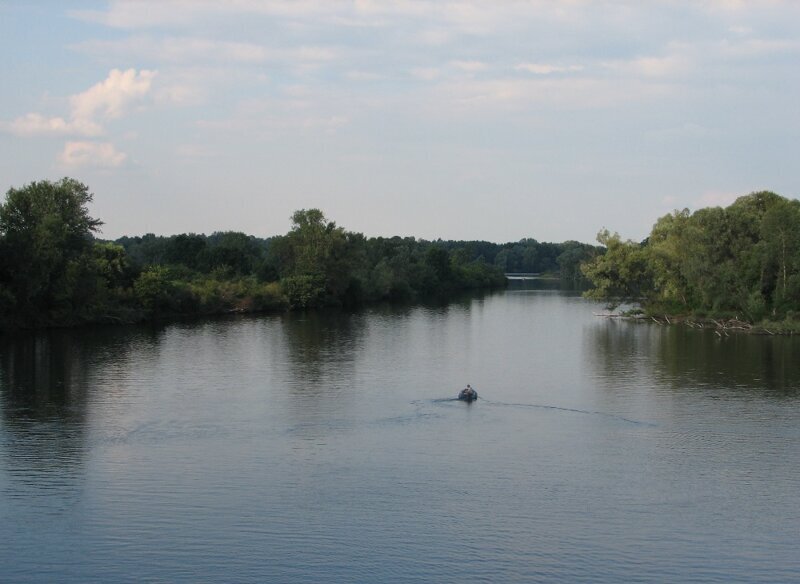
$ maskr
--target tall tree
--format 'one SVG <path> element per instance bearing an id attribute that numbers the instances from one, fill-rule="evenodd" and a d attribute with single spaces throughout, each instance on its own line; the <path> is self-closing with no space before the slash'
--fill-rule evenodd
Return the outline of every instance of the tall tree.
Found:
<path id="1" fill-rule="evenodd" d="M 59 305 L 69 300 L 76 282 L 67 275 L 76 273 L 75 265 L 93 248 L 92 236 L 103 222 L 90 216 L 88 206 L 93 198 L 87 186 L 69 177 L 56 182 L 46 181 L 33 182 L 19 189 L 11 188 L 7 193 L 5 202 L 0 207 L 0 236 L 3 242 L 2 286 L 5 290 L 4 294 L 14 297 L 15 319 L 25 323 L 42 324 L 48 322 L 52 315 L 69 309 Z"/>
<path id="2" fill-rule="evenodd" d="M 800 276 L 800 201 L 781 200 L 774 204 L 764 213 L 761 225 L 762 252 L 761 256 L 762 276 L 762 287 L 767 294 L 771 293 L 773 315 L 779 311 L 800 305 L 798 276 Z"/>
<path id="3" fill-rule="evenodd" d="M 347 232 L 332 221 L 328 221 L 324 214 L 317 209 L 295 211 L 292 217 L 292 229 L 275 247 L 275 255 L 281 263 L 279 271 L 289 292 L 290 302 L 300 306 L 343 302 L 348 294 L 358 285 L 360 272 L 366 272 L 366 255 L 363 235 Z M 298 291 L 293 295 L 292 290 Z"/>
<path id="4" fill-rule="evenodd" d="M 664 216 L 655 223 L 645 246 L 637 249 L 635 244 L 625 243 L 605 232 L 601 236 L 608 248 L 605 255 L 585 265 L 584 272 L 596 284 L 591 296 L 602 297 L 614 296 L 630 290 L 631 277 L 642 266 L 641 274 L 650 276 L 641 280 L 641 295 L 649 306 L 667 311 L 690 311 L 739 316 L 755 322 L 768 317 L 780 319 L 795 314 L 800 307 L 800 202 L 786 199 L 768 190 L 740 197 L 729 207 L 703 208 L 691 214 L 686 210 Z"/>
<path id="5" fill-rule="evenodd" d="M 597 237 L 597 241 L 606 248 L 606 252 L 583 265 L 583 271 L 587 278 L 594 284 L 595 288 L 587 293 L 587 296 L 618 301 L 640 300 L 650 295 L 653 289 L 653 277 L 646 250 L 642 245 L 629 240 L 625 241 L 616 233 L 612 234 L 607 230 L 602 230 Z"/>

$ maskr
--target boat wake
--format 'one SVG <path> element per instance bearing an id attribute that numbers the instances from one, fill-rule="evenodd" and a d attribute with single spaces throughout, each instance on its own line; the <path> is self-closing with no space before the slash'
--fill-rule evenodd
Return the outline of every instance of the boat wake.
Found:
<path id="1" fill-rule="evenodd" d="M 658 427 L 655 423 L 628 418 L 623 416 L 602 411 L 563 407 L 559 406 L 544 404 L 505 402 L 490 400 L 483 397 L 479 397 L 474 400 L 491 407 L 526 408 L 555 411 L 585 415 L 601 417 L 639 426 L 648 427 Z M 444 404 L 456 402 L 464 402 L 456 397 L 450 397 L 446 398 L 435 398 L 427 400 L 414 400 L 411 404 L 420 405 L 425 403 L 432 404 Z"/>
<path id="2" fill-rule="evenodd" d="M 481 398 L 482 402 L 491 406 L 525 408 L 533 408 L 537 409 L 550 410 L 603 417 L 641 426 L 656 427 L 657 424 L 633 419 L 618 415 L 600 411 L 565 407 L 543 404 L 515 403 L 494 401 Z"/>

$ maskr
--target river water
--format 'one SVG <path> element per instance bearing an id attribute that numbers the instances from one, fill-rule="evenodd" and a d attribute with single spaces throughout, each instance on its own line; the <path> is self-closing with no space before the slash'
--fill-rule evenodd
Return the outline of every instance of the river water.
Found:
<path id="1" fill-rule="evenodd" d="M 604 308 L 574 293 L 517 283 L 509 290 L 436 307 L 372 308 L 353 314 L 337 312 L 227 318 L 159 326 L 55 331 L 4 341 L 0 349 L 0 582 L 655 582 L 800 582 L 800 337 L 719 336 L 693 329 L 616 321 L 594 316 Z M 481 393 L 471 405 L 452 398 L 468 382 Z"/>

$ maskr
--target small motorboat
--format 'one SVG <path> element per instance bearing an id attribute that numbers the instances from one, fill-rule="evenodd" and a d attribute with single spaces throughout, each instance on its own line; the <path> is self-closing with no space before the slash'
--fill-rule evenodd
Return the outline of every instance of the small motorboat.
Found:
<path id="1" fill-rule="evenodd" d="M 463 401 L 470 402 L 477 400 L 478 396 L 477 391 L 472 388 L 468 385 L 467 387 L 460 391 L 458 395 L 458 399 Z"/>

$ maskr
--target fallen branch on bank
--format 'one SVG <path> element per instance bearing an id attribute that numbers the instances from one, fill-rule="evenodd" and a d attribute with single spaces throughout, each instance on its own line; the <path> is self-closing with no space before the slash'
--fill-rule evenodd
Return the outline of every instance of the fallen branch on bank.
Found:
<path id="1" fill-rule="evenodd" d="M 640 313 L 633 314 L 619 313 L 592 313 L 596 316 L 606 318 L 615 318 L 629 320 L 637 322 L 652 322 L 658 325 L 674 325 L 683 324 L 695 329 L 712 330 L 721 338 L 730 336 L 730 332 L 742 332 L 775 336 L 787 334 L 793 334 L 797 331 L 789 330 L 773 330 L 745 321 L 738 317 L 726 318 L 693 318 L 681 315 L 648 315 Z"/>

